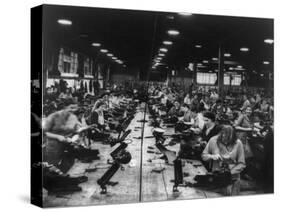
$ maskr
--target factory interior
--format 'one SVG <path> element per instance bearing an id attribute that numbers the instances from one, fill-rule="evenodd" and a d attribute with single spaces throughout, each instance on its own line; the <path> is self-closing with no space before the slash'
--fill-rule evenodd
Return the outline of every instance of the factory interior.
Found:
<path id="1" fill-rule="evenodd" d="M 44 207 L 55 207 L 143 202 L 222 197 L 273 193 L 274 184 L 273 175 L 274 100 L 273 81 L 274 56 L 273 19 L 195 14 L 184 12 L 167 12 L 64 6 L 44 5 L 40 7 L 42 14 L 42 69 L 31 73 L 31 134 L 32 148 L 41 150 L 39 155 L 34 155 L 31 162 L 33 173 L 42 174 L 42 188 L 39 194 L 42 198 Z"/>

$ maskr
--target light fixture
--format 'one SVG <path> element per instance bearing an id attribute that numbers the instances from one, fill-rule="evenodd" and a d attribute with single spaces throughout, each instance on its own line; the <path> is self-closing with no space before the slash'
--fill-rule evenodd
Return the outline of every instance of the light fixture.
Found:
<path id="1" fill-rule="evenodd" d="M 244 68 L 240 65 L 238 65 L 237 68 L 242 69 L 240 68 Z"/>
<path id="2" fill-rule="evenodd" d="M 229 67 L 229 70 L 234 70 L 234 68 L 233 67 Z"/>
<path id="3" fill-rule="evenodd" d="M 217 60 L 219 59 L 217 58 L 212 58 L 212 60 L 216 61 Z"/>
<path id="4" fill-rule="evenodd" d="M 202 45 L 195 45 L 196 48 L 202 48 Z"/>
<path id="5" fill-rule="evenodd" d="M 202 64 L 200 63 L 198 63 L 197 66 L 202 66 Z"/>
<path id="6" fill-rule="evenodd" d="M 265 76 L 263 75 L 265 74 L 260 74 L 261 77 Z"/>
<path id="7" fill-rule="evenodd" d="M 114 54 L 108 53 L 107 56 L 112 57 L 113 55 Z"/>
<path id="8" fill-rule="evenodd" d="M 170 35 L 179 35 L 180 34 L 179 31 L 175 30 L 169 30 L 166 32 Z"/>
<path id="9" fill-rule="evenodd" d="M 169 50 L 166 48 L 160 48 L 159 51 L 163 52 L 167 52 Z"/>
<path id="10" fill-rule="evenodd" d="M 163 44 L 166 45 L 172 45 L 174 43 L 171 41 L 163 41 Z"/>
<path id="11" fill-rule="evenodd" d="M 72 21 L 65 19 L 59 19 L 57 22 L 62 25 L 72 25 Z"/>
<path id="12" fill-rule="evenodd" d="M 226 53 L 225 52 L 224 57 L 231 57 L 231 54 L 230 53 Z"/>
<path id="13" fill-rule="evenodd" d="M 204 60 L 201 62 L 205 63 L 208 63 L 208 60 Z"/>
<path id="14" fill-rule="evenodd" d="M 160 57 L 164 57 L 166 55 L 162 53 L 159 53 L 158 56 Z"/>
<path id="15" fill-rule="evenodd" d="M 264 42 L 268 44 L 273 44 L 274 40 L 273 42 L 273 39 L 265 39 Z"/>
<path id="16" fill-rule="evenodd" d="M 249 51 L 249 48 L 245 47 L 243 47 L 239 49 L 241 50 L 239 51 L 245 52 Z"/>
<path id="17" fill-rule="evenodd" d="M 267 65 L 271 63 L 268 61 L 263 61 L 263 64 Z"/>
<path id="18" fill-rule="evenodd" d="M 182 12 L 178 13 L 179 15 L 186 16 L 191 16 L 193 14 L 191 13 L 185 12 Z"/>
<path id="19" fill-rule="evenodd" d="M 98 47 L 102 45 L 99 43 L 92 43 L 92 46 Z"/>
<path id="20" fill-rule="evenodd" d="M 156 60 L 162 60 L 162 58 L 161 57 L 157 57 Z"/>
<path id="21" fill-rule="evenodd" d="M 99 50 L 103 53 L 107 53 L 109 51 L 105 49 L 103 49 Z"/>
<path id="22" fill-rule="evenodd" d="M 112 57 L 113 60 L 117 60 L 117 57 Z"/>

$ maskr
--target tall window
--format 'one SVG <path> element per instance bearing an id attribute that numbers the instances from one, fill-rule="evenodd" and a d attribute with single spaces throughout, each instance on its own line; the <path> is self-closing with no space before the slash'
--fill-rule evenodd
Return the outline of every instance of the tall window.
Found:
<path id="1" fill-rule="evenodd" d="M 214 85 L 217 79 L 217 74 L 215 73 L 208 73 L 198 72 L 197 75 L 197 83 L 200 84 L 205 84 Z"/>
<path id="2" fill-rule="evenodd" d="M 84 61 L 84 74 L 87 75 L 91 75 L 90 64 L 90 59 L 88 58 L 87 57 Z"/>
<path id="3" fill-rule="evenodd" d="M 62 48 L 61 47 L 59 55 L 58 68 L 61 73 L 71 74 L 75 74 L 77 73 L 78 63 L 78 54 L 66 49 Z"/>
<path id="4" fill-rule="evenodd" d="M 65 62 L 64 61 L 63 66 L 64 73 L 70 73 L 70 63 L 69 62 Z"/>
<path id="5" fill-rule="evenodd" d="M 78 54 L 73 52 L 71 52 L 71 67 L 70 72 L 73 73 L 77 73 L 78 63 Z"/>
<path id="6" fill-rule="evenodd" d="M 240 86 L 242 80 L 241 75 L 237 74 L 232 74 L 231 86 L 232 85 Z M 230 85 L 230 74 L 224 74 L 224 85 Z"/>

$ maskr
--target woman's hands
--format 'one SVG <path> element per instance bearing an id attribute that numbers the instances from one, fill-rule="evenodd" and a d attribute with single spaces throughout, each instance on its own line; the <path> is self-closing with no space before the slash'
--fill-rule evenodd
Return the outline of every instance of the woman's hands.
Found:
<path id="1" fill-rule="evenodd" d="M 216 155 L 211 155 L 211 159 L 217 161 L 218 160 L 222 160 L 222 157 L 218 154 L 214 154 Z"/>

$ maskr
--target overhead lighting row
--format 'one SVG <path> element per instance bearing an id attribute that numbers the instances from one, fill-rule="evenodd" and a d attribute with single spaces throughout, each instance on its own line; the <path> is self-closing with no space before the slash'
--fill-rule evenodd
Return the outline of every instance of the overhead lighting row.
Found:
<path id="1" fill-rule="evenodd" d="M 99 52 L 103 53 L 107 53 L 106 55 L 109 57 L 111 57 L 115 62 L 119 64 L 123 64 L 123 68 L 124 67 L 125 67 L 127 66 L 122 63 L 124 62 L 122 61 L 116 57 L 113 57 L 115 56 L 111 53 L 109 53 L 110 52 L 106 49 L 103 48 L 99 50 L 101 51 Z M 67 19 L 58 19 L 57 22 L 62 25 L 68 26 L 72 25 L 72 21 Z M 93 42 L 91 45 L 95 47 L 101 47 L 101 44 L 96 42 Z"/>
<path id="2" fill-rule="evenodd" d="M 103 53 L 107 53 L 106 55 L 116 62 L 117 63 L 121 65 L 123 64 L 123 61 L 119 59 L 111 53 L 108 53 L 110 52 L 106 49 L 103 48 L 99 50 L 101 51 L 99 52 Z M 96 42 L 94 42 L 93 41 L 92 46 L 97 47 L 101 47 L 101 44 Z M 126 67 L 126 65 L 123 65 L 123 67 Z"/>
<path id="3" fill-rule="evenodd" d="M 172 45 L 173 43 L 173 42 L 169 40 L 165 40 L 161 43 L 165 46 L 163 47 L 162 45 L 159 49 L 158 54 L 154 60 L 154 62 L 152 68 L 152 69 L 156 69 L 157 66 L 162 64 L 160 63 L 162 59 L 168 51 L 168 48 L 167 47 Z M 174 29 L 171 29 L 167 31 L 167 34 L 173 37 L 179 35 L 180 33 L 179 31 Z M 175 18 L 172 16 L 167 17 L 170 19 L 172 19 L 171 17 Z"/>

